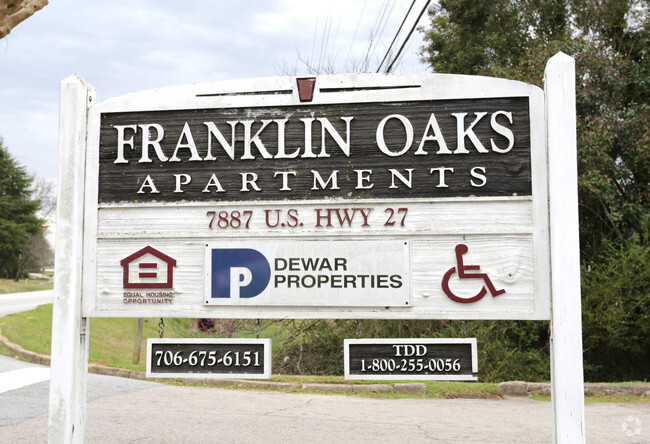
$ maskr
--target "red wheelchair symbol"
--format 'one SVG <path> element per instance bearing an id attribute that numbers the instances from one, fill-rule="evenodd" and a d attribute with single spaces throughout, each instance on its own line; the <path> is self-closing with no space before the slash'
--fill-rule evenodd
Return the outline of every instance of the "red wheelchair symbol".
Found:
<path id="1" fill-rule="evenodd" d="M 468 247 L 464 244 L 458 244 L 455 248 L 457 266 L 450 269 L 443 275 L 442 286 L 443 292 L 453 301 L 461 303 L 472 303 L 482 299 L 489 289 L 492 296 L 495 297 L 501 294 L 505 293 L 505 289 L 497 290 L 486 273 L 466 273 L 469 271 L 479 271 L 481 266 L 475 265 L 464 265 L 462 256 L 468 252 Z M 465 298 L 457 296 L 452 292 L 449 286 L 449 281 L 452 275 L 457 272 L 459 279 L 482 279 L 485 285 L 481 289 L 475 296 L 469 298 Z"/>

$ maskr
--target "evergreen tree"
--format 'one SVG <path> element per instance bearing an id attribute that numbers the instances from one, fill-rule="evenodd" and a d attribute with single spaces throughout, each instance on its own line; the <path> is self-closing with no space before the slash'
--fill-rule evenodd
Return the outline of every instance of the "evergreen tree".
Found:
<path id="1" fill-rule="evenodd" d="M 25 170 L 10 154 L 8 149 L 4 147 L 0 137 L 0 277 L 17 279 L 21 277 L 18 273 L 20 255 L 27 240 L 31 236 L 43 231 L 44 221 L 37 216 L 40 202 L 31 198 L 31 191 L 32 179 Z"/>
<path id="2" fill-rule="evenodd" d="M 442 0 L 430 10 L 431 26 L 424 31 L 426 45 L 422 50 L 422 60 L 438 72 L 495 76 L 526 81 L 541 86 L 546 61 L 559 50 L 574 57 L 576 62 L 579 198 L 581 253 L 583 263 L 583 324 L 586 379 L 598 380 L 645 379 L 650 361 L 650 302 L 650 248 L 647 243 L 650 236 L 650 60 L 650 17 L 648 0 L 496 0 L 490 1 Z M 535 347 L 531 342 L 520 347 Z M 621 271 L 620 266 L 633 267 Z"/>

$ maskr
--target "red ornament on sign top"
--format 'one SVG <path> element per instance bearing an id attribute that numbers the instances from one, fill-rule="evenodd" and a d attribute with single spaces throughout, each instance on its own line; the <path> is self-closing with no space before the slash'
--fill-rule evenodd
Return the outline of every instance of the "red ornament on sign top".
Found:
<path id="1" fill-rule="evenodd" d="M 298 89 L 300 102 L 311 102 L 313 99 L 313 95 L 315 87 L 316 79 L 314 76 L 309 78 L 296 78 Z"/>

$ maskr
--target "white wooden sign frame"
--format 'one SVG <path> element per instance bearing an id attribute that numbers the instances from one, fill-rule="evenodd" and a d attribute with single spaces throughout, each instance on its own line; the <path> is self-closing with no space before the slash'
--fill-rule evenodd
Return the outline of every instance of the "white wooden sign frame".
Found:
<path id="1" fill-rule="evenodd" d="M 544 93 L 539 88 L 525 83 L 495 78 L 425 74 L 399 76 L 339 75 L 319 77 L 311 106 L 353 102 L 382 104 L 388 100 L 406 102 L 433 98 L 437 101 L 525 97 L 529 99 L 532 196 L 380 199 L 367 198 L 351 201 L 339 199 L 288 201 L 232 201 L 167 203 L 147 202 L 98 204 L 100 125 L 102 115 L 118 112 L 123 113 L 211 108 L 286 107 L 299 104 L 294 78 L 289 77 L 225 82 L 177 87 L 142 92 L 106 100 L 89 107 L 86 157 L 83 290 L 82 313 L 87 316 L 126 317 L 215 317 L 196 295 L 204 293 L 202 244 L 213 239 L 249 242 L 271 238 L 284 242 L 297 242 L 307 239 L 410 240 L 411 271 L 411 304 L 406 308 L 365 307 L 302 307 L 292 303 L 289 307 L 237 306 L 219 307 L 219 318 L 253 318 L 500 319 L 550 319 L 550 253 L 548 239 L 548 192 L 544 118 Z M 251 211 L 257 216 L 271 208 L 286 212 L 289 207 L 302 214 L 312 214 L 321 207 L 342 211 L 352 205 L 373 208 L 369 227 L 356 225 L 334 232 L 315 226 L 313 217 L 298 229 L 280 231 L 257 225 L 248 230 L 224 230 L 218 233 L 209 229 L 206 214 L 209 210 Z M 119 260 L 149 244 L 177 259 L 173 304 L 124 304 L 120 275 Z M 440 283 L 443 273 L 455 265 L 454 246 L 465 241 L 469 246 L 468 259 L 508 288 L 508 297 L 486 297 L 476 303 L 460 304 L 444 297 Z M 408 224 L 388 230 L 384 224 L 386 209 L 409 208 Z M 269 94 L 238 94 L 253 85 Z M 294 90 L 294 94 L 275 94 L 280 90 Z M 317 93 L 337 89 L 342 92 Z"/>
<path id="2" fill-rule="evenodd" d="M 414 284 L 413 306 L 405 309 L 295 308 L 290 309 L 222 307 L 210 317 L 291 318 L 512 319 L 551 319 L 551 366 L 554 424 L 554 442 L 572 443 L 585 441 L 578 238 L 574 61 L 561 53 L 549 60 L 545 75 L 545 92 L 526 84 L 499 79 L 442 75 L 386 76 L 374 81 L 377 88 L 420 82 L 438 99 L 481 98 L 526 96 L 530 98 L 531 161 L 533 172 L 533 196 L 544 203 L 528 207 L 527 222 L 523 222 L 525 237 L 535 245 L 527 257 L 533 264 L 526 290 L 532 297 L 525 307 L 502 305 L 499 298 L 486 298 L 483 305 L 432 307 L 428 301 L 426 273 L 422 273 L 425 285 Z M 179 109 L 190 91 L 193 99 L 185 105 L 189 108 L 215 106 L 210 100 L 211 84 L 155 90 L 96 103 L 95 89 L 78 76 L 71 76 L 61 83 L 60 147 L 58 192 L 55 299 L 54 303 L 49 422 L 49 441 L 53 443 L 84 442 L 85 436 L 86 380 L 88 360 L 88 325 L 90 317 L 140 317 L 157 316 L 206 317 L 205 306 L 181 305 L 174 310 L 135 309 L 102 305 L 97 298 L 97 270 L 104 269 L 101 260 L 106 253 L 96 239 L 114 236 L 116 245 L 137 233 L 101 225 L 97 209 L 97 179 L 100 112 Z M 386 99 L 371 89 L 356 91 L 354 85 L 367 84 L 369 76 L 318 77 L 320 87 L 347 88 L 346 100 L 373 102 Z M 501 228 L 495 225 L 485 231 L 470 229 L 459 237 L 445 229 L 432 231 L 416 225 L 414 235 L 442 239 L 446 236 L 450 247 L 459 245 L 464 236 L 490 237 Z M 530 200 L 513 197 L 493 199 L 461 199 L 463 205 L 481 205 L 496 218 L 501 209 L 489 210 L 494 201 L 506 201 L 514 208 Z M 257 103 L 267 106 L 290 106 L 297 101 L 297 91 L 290 95 L 256 95 Z M 221 98 L 221 105 L 233 107 L 250 105 L 250 95 L 231 95 Z M 285 78 L 263 83 L 270 90 L 293 88 Z M 251 80 L 220 84 L 230 91 L 245 90 Z M 314 100 L 320 103 L 337 103 L 342 99 L 335 94 L 320 96 L 315 92 Z M 404 88 L 399 94 L 405 100 L 418 100 L 420 92 Z M 112 257 L 120 259 L 136 251 L 134 243 Z M 443 200 L 434 202 L 453 211 L 457 200 Z M 506 236 L 517 236 L 522 225 L 507 226 Z M 484 267 L 490 260 L 486 255 L 477 258 Z M 144 231 L 149 240 L 160 233 Z M 143 204 L 144 211 L 153 205 Z M 361 236 L 352 230 L 350 236 Z M 265 231 L 256 236 L 269 236 Z M 377 235 L 370 230 L 366 236 Z"/>

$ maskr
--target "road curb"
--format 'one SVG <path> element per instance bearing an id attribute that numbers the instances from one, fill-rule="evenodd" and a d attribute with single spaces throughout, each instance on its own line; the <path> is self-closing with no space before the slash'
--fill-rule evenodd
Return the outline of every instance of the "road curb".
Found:
<path id="1" fill-rule="evenodd" d="M 650 384 L 620 384 L 598 383 L 587 383 L 584 383 L 584 392 L 585 396 L 629 396 L 650 397 Z M 498 384 L 498 394 L 504 397 L 526 397 L 542 395 L 543 396 L 551 396 L 551 383 L 534 383 L 522 381 L 509 381 Z"/>
<path id="2" fill-rule="evenodd" d="M 32 363 L 36 364 L 50 366 L 50 356 L 37 353 L 29 351 L 24 349 L 19 345 L 13 343 L 3 336 L 0 328 L 0 345 L 1 345 L 9 350 L 17 357 L 25 360 Z"/>
<path id="3" fill-rule="evenodd" d="M 193 381 L 199 384 L 218 386 L 229 386 L 261 389 L 292 390 L 309 390 L 333 392 L 372 393 L 393 393 L 416 396 L 424 396 L 428 392 L 425 383 L 358 384 L 297 383 L 251 380 L 202 378 Z M 585 396 L 629 396 L 650 397 L 650 384 L 632 384 L 584 383 L 584 390 Z M 521 381 L 508 381 L 498 384 L 498 395 L 505 397 L 527 397 L 541 395 L 551 396 L 551 383 L 536 383 Z M 0 345 L 10 350 L 14 356 L 36 364 L 50 366 L 50 356 L 41 354 L 26 350 L 19 345 L 13 343 L 3 336 L 0 328 Z M 146 372 L 109 367 L 89 362 L 88 369 L 90 373 L 142 380 L 146 380 Z"/>
<path id="4" fill-rule="evenodd" d="M 200 378 L 191 381 L 195 383 L 214 386 L 229 386 L 259 389 L 290 390 L 309 390 L 333 392 L 376 393 L 394 393 L 408 395 L 422 396 L 426 395 L 427 389 L 424 383 L 363 384 L 342 384 L 308 383 L 277 382 L 260 380 L 226 379 Z M 26 350 L 17 344 L 13 343 L 3 336 L 0 328 L 0 344 L 9 350 L 14 356 L 36 364 L 50 366 L 50 356 L 41 354 Z M 143 380 L 148 379 L 145 372 L 104 366 L 99 364 L 89 363 L 88 368 L 89 373 Z"/>

